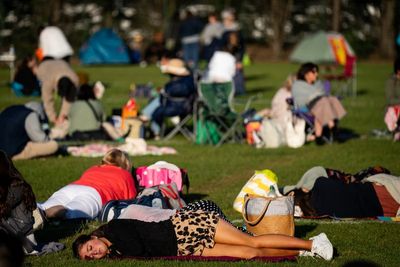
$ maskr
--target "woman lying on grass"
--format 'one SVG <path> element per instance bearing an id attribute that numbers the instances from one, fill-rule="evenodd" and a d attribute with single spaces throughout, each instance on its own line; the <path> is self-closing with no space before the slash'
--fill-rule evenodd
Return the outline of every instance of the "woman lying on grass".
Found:
<path id="1" fill-rule="evenodd" d="M 100 165 L 93 166 L 84 172 L 79 179 L 63 187 L 54 193 L 48 200 L 43 203 L 37 203 L 41 212 L 34 214 L 35 218 L 35 229 L 40 228 L 47 219 L 67 219 L 84 218 L 93 219 L 97 217 L 104 204 L 112 200 L 131 199 L 136 197 L 136 189 L 133 178 L 130 172 L 132 164 L 127 154 L 120 150 L 113 148 L 106 153 L 103 158 Z"/>
<path id="2" fill-rule="evenodd" d="M 182 210 L 177 212 L 168 219 L 157 222 L 146 222 L 133 219 L 115 219 L 100 227 L 89 235 L 80 235 L 73 244 L 73 252 L 75 257 L 85 260 L 108 258 L 142 257 L 187 256 L 227 256 L 248 259 L 256 257 L 277 256 L 317 256 L 330 261 L 333 256 L 333 246 L 324 233 L 306 240 L 284 235 L 271 235 L 251 236 L 242 232 L 227 222 L 223 220 L 214 212 Z"/>

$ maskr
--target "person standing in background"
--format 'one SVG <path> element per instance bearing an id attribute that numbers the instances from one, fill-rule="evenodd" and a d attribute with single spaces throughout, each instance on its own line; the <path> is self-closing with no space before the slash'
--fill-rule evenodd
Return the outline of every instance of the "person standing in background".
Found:
<path id="1" fill-rule="evenodd" d="M 209 62 L 213 55 L 215 51 L 219 48 L 223 31 L 224 31 L 224 28 L 221 22 L 219 21 L 216 13 L 210 13 L 208 16 L 208 23 L 203 30 L 201 34 L 201 42 L 203 46 L 203 56 L 206 61 Z"/>
<path id="2" fill-rule="evenodd" d="M 200 34 L 203 28 L 201 21 L 197 17 L 193 15 L 191 11 L 187 10 L 186 15 L 184 19 L 181 23 L 179 30 L 179 35 L 182 45 L 183 54 L 183 58 L 186 64 L 193 70 L 197 68 L 199 58 L 200 50 Z"/>
<path id="3" fill-rule="evenodd" d="M 236 60 L 236 72 L 234 77 L 235 91 L 235 95 L 243 94 L 246 92 L 245 87 L 244 75 L 243 70 L 243 65 L 242 63 L 245 51 L 245 47 L 243 38 L 241 33 L 239 24 L 236 22 L 235 13 L 233 9 L 229 8 L 230 9 L 225 9 L 222 13 L 222 15 L 224 30 L 222 37 L 222 46 L 223 50 L 230 52 L 234 56 Z"/>

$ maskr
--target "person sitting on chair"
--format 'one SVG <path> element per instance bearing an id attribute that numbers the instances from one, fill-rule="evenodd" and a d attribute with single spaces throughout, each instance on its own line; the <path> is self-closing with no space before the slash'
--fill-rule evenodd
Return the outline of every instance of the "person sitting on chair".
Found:
<path id="1" fill-rule="evenodd" d="M 323 135 L 323 127 L 326 126 L 330 129 L 332 138 L 337 126 L 337 121 L 341 119 L 346 113 L 345 109 L 336 97 L 327 95 L 321 83 L 317 80 L 318 76 L 318 66 L 315 64 L 310 62 L 302 65 L 301 66 L 297 73 L 297 79 L 293 84 L 292 89 L 292 93 L 295 105 L 306 112 L 310 112 L 314 117 L 315 133 L 315 137 L 317 144 L 323 144 L 322 133 Z"/>
<path id="2" fill-rule="evenodd" d="M 159 138 L 164 118 L 178 116 L 182 118 L 191 112 L 193 107 L 193 103 L 196 93 L 196 88 L 193 77 L 188 69 L 184 66 L 184 62 L 179 59 L 170 59 L 163 65 L 161 65 L 161 69 L 162 73 L 170 74 L 170 81 L 166 83 L 160 97 L 160 106 L 157 107 L 152 114 L 152 122 L 151 126 L 156 139 Z"/>

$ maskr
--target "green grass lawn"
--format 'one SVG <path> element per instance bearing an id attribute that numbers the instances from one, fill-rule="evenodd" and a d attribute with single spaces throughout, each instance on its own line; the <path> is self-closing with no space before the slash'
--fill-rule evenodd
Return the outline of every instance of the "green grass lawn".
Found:
<path id="1" fill-rule="evenodd" d="M 342 121 L 340 127 L 352 131 L 359 136 L 342 143 L 337 143 L 320 147 L 310 143 L 298 149 L 285 148 L 271 149 L 256 149 L 244 144 L 227 144 L 218 148 L 191 144 L 180 135 L 167 142 L 148 142 L 154 144 L 171 146 L 177 149 L 178 155 L 132 157 L 135 166 L 150 164 L 158 160 L 165 160 L 187 169 L 191 180 L 189 200 L 210 199 L 218 203 L 232 220 L 239 220 L 242 216 L 233 210 L 232 203 L 241 188 L 255 170 L 269 168 L 279 176 L 279 186 L 295 183 L 308 168 L 318 165 L 354 172 L 366 167 L 380 164 L 389 169 L 396 175 L 400 175 L 400 143 L 394 143 L 390 140 L 373 138 L 369 133 L 373 128 L 385 129 L 383 119 L 385 102 L 384 91 L 385 81 L 391 71 L 391 63 L 362 63 L 358 63 L 358 96 L 354 98 L 346 98 L 342 100 L 348 114 Z M 347 263 L 361 260 L 383 266 L 399 266 L 400 224 L 371 221 L 341 222 L 336 221 L 298 220 L 296 224 L 296 237 L 307 238 L 325 231 L 337 250 L 337 255 L 331 263 L 309 258 L 299 258 L 298 263 L 307 266 L 319 266 L 324 265 L 341 266 Z M 78 178 L 89 166 L 99 163 L 99 158 L 50 157 L 32 160 L 16 162 L 16 166 L 31 184 L 39 201 L 44 201 L 58 188 Z M 156 67 L 141 68 L 134 66 L 108 66 L 104 67 L 76 67 L 77 70 L 89 72 L 91 81 L 102 80 L 107 88 L 103 101 L 109 113 L 111 109 L 121 107 L 128 99 L 129 87 L 131 83 L 146 83 L 150 81 L 156 86 L 160 86 L 167 80 Z M 67 248 L 62 252 L 40 257 L 27 257 L 27 263 L 31 266 L 193 266 L 258 266 L 262 263 L 244 261 L 235 263 L 147 261 L 134 262 L 128 260 L 112 262 L 108 261 L 84 263 L 72 258 L 70 246 L 77 234 L 65 225 L 49 228 L 46 233 L 40 233 L 46 238 L 53 237 L 66 244 Z M 245 68 L 248 95 L 240 98 L 244 99 L 250 95 L 258 94 L 259 98 L 252 104 L 257 109 L 269 106 L 273 94 L 284 80 L 288 73 L 296 71 L 297 65 L 286 63 L 257 63 Z M 5 84 L 9 73 L 3 68 L 0 73 L 0 109 L 12 104 L 24 103 L 28 98 L 16 98 Z M 84 225 L 78 225 L 80 230 L 87 232 L 94 229 L 97 224 L 92 223 Z M 281 266 L 291 266 L 297 263 L 276 263 Z M 142 98 L 138 103 L 145 104 Z"/>

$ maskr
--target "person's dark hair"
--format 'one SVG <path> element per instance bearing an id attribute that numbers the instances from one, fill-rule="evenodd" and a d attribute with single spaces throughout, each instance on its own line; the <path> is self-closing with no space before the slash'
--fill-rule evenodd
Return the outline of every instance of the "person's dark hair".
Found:
<path id="1" fill-rule="evenodd" d="M 394 65 L 394 74 L 397 74 L 400 70 L 400 57 L 399 57 L 395 60 Z"/>
<path id="2" fill-rule="evenodd" d="M 96 99 L 94 92 L 93 86 L 92 86 L 88 84 L 84 84 L 80 86 L 77 97 L 78 100 L 86 100 L 84 101 L 91 99 Z"/>
<path id="3" fill-rule="evenodd" d="M 310 62 L 309 62 L 302 64 L 299 69 L 297 73 L 297 79 L 305 81 L 305 76 L 308 72 L 313 71 L 317 71 L 319 70 L 318 65 L 315 64 Z"/>
<path id="4" fill-rule="evenodd" d="M 3 218 L 9 214 L 11 208 L 7 202 L 7 198 L 10 186 L 22 186 L 23 189 L 22 194 L 22 200 L 28 210 L 33 211 L 36 207 L 36 199 L 32 189 L 30 185 L 26 182 L 21 174 L 15 167 L 12 161 L 4 151 L 0 149 L 0 218 Z"/>
<path id="5" fill-rule="evenodd" d="M 76 258 L 80 259 L 79 255 L 79 251 L 82 245 L 84 244 L 93 238 L 93 236 L 100 237 L 104 237 L 104 229 L 106 229 L 108 224 L 104 224 L 95 230 L 90 234 L 85 234 L 81 235 L 73 242 L 72 247 L 73 254 Z"/>
<path id="6" fill-rule="evenodd" d="M 208 17 L 215 17 L 218 21 L 219 16 L 217 12 L 213 11 L 214 12 L 210 12 L 208 15 Z"/>
<path id="7" fill-rule="evenodd" d="M 76 98 L 77 93 L 77 89 L 76 87 L 68 77 L 63 77 L 59 79 L 57 87 L 58 89 L 57 91 L 59 96 L 63 97 L 69 102 L 74 102 Z"/>
<path id="8" fill-rule="evenodd" d="M 1 229 L 0 230 L 0 266 L 5 267 L 18 267 L 23 265 L 24 259 L 24 255 L 22 243 L 20 239 L 16 236 Z"/>
<path id="9" fill-rule="evenodd" d="M 33 61 L 31 60 L 35 58 L 31 55 L 27 55 L 24 57 L 23 58 L 17 68 L 17 71 L 21 69 L 22 68 L 27 68 L 30 61 Z"/>
<path id="10" fill-rule="evenodd" d="M 294 193 L 294 204 L 300 207 L 303 213 L 303 216 L 312 217 L 317 215 L 316 211 L 312 204 L 312 191 L 311 191 L 307 193 L 305 192 L 301 189 L 295 189 L 285 194 L 288 195 L 292 192 Z"/>
<path id="11" fill-rule="evenodd" d="M 81 235 L 73 242 L 72 246 L 73 256 L 76 258 L 80 259 L 79 252 L 81 246 L 93 238 L 92 237 L 91 235 L 83 234 L 85 235 Z"/>

